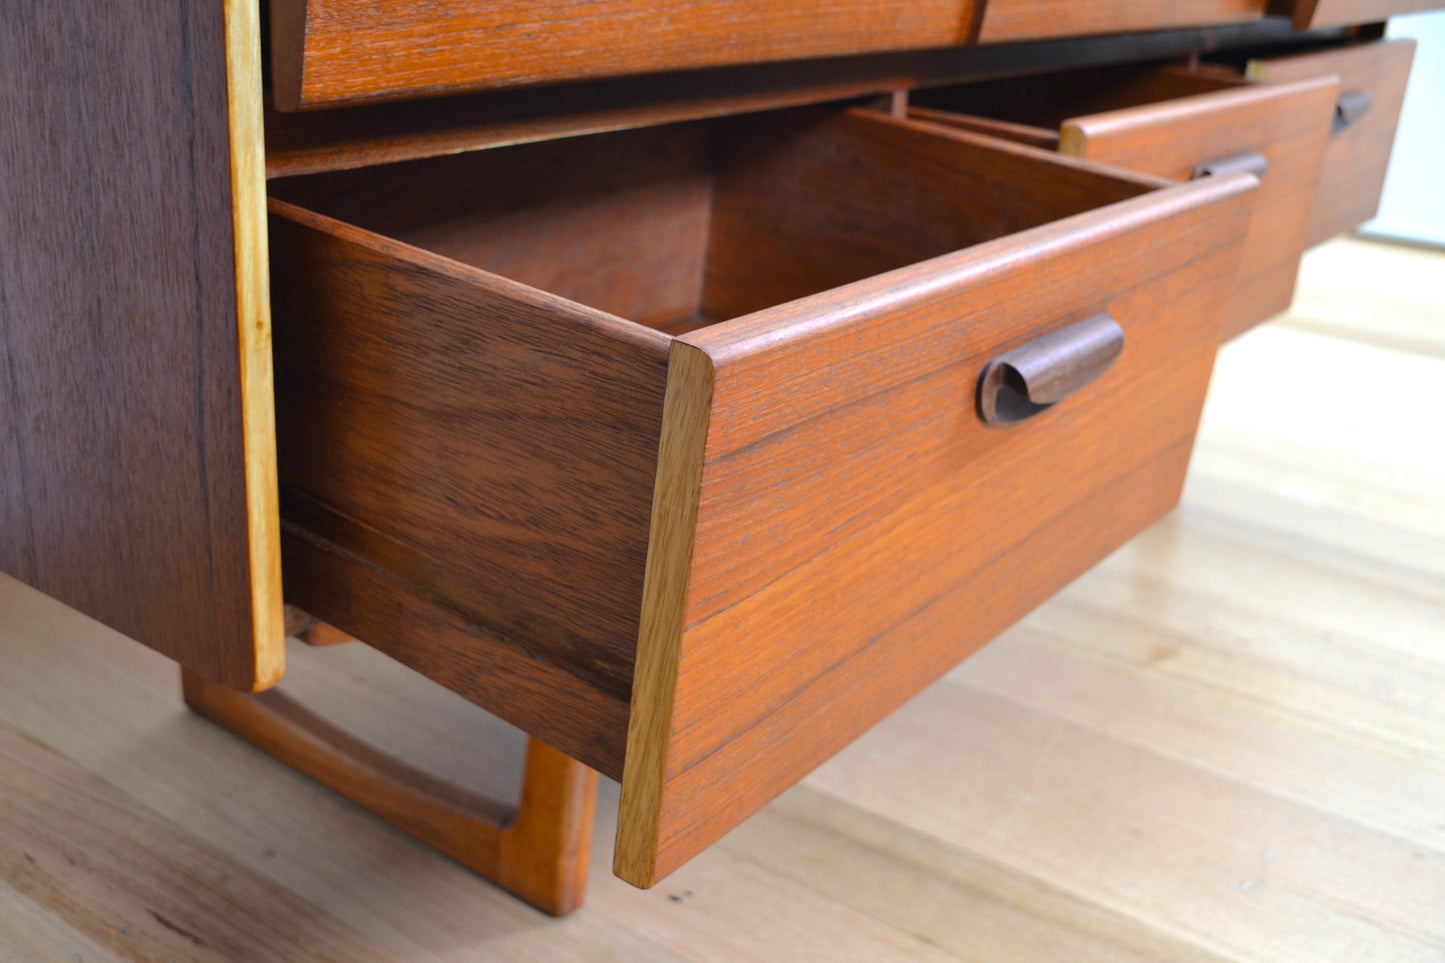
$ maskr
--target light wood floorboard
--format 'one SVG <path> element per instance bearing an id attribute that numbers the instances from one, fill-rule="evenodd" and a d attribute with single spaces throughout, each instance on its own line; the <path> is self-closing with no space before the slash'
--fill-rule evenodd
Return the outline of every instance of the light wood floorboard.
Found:
<path id="1" fill-rule="evenodd" d="M 1308 255 L 1294 311 L 1230 344 L 1221 353 L 1183 505 L 654 890 L 638 892 L 608 875 L 617 786 L 604 782 L 587 907 L 565 921 L 545 918 L 392 828 L 184 710 L 171 663 L 0 576 L 0 961 L 685 961 L 1376 961 L 1445 961 L 1445 271 L 1445 254 L 1345 239 Z M 359 648 L 293 651 L 286 686 L 351 715 L 397 752 L 444 767 L 474 788 L 517 786 L 521 735 Z"/>

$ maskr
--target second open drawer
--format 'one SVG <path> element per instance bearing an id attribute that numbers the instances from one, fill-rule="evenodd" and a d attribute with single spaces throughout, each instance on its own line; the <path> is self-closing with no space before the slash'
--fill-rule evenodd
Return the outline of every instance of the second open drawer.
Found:
<path id="1" fill-rule="evenodd" d="M 1414 40 L 1399 40 L 1357 42 L 1267 55 L 1230 58 L 1250 80 L 1267 84 L 1287 84 L 1320 77 L 1339 77 L 1340 89 L 1320 171 L 1307 239 L 1309 244 L 1318 244 L 1355 228 L 1374 217 L 1380 200 L 1415 50 Z"/>
<path id="2" fill-rule="evenodd" d="M 915 92 L 912 114 L 927 121 L 990 132 L 1053 148 L 1072 156 L 1182 181 L 1233 167 L 1251 170 L 1261 177 L 1260 192 L 1223 333 L 1229 338 L 1289 308 L 1302 254 L 1307 245 L 1317 182 L 1339 92 L 1338 78 L 1326 75 L 1270 86 L 1255 86 L 1223 69 L 1196 72 L 1168 67 L 1126 66 L 1068 72 Z"/>
<path id="3" fill-rule="evenodd" d="M 616 871 L 648 886 L 751 813 L 1177 502 L 1257 182 L 1243 173 L 1183 185 L 1101 168 L 1036 149 L 857 110 L 825 108 L 591 136 L 273 183 L 271 239 L 285 585 L 288 599 L 623 782 Z"/>

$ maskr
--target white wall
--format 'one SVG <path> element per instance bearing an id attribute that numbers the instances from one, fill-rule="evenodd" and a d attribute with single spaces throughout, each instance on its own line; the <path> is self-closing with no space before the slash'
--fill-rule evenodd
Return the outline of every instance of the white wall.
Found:
<path id="1" fill-rule="evenodd" d="M 1445 11 L 1397 17 L 1390 21 L 1388 37 L 1414 37 L 1418 44 L 1378 217 L 1361 228 L 1365 233 L 1445 246 Z"/>

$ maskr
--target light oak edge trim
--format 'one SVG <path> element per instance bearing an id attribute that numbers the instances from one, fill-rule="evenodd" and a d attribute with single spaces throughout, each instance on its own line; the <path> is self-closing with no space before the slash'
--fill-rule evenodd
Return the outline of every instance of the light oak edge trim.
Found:
<path id="1" fill-rule="evenodd" d="M 674 703 L 714 377 L 713 361 L 706 352 L 682 342 L 674 342 L 670 353 L 636 655 L 613 870 L 616 875 L 632 885 L 647 888 L 655 882 L 656 858 Z"/>
<path id="2" fill-rule="evenodd" d="M 280 529 L 270 312 L 259 0 L 224 0 L 230 167 L 242 431 L 255 662 L 251 690 L 266 689 L 281 680 L 285 665 L 285 638 L 280 558 Z"/>

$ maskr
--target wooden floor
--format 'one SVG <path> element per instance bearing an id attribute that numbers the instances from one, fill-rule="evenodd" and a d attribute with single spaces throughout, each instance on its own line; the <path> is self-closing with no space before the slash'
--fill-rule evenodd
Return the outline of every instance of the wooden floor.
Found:
<path id="1" fill-rule="evenodd" d="M 0 576 L 0 961 L 383 961 L 735 960 L 742 961 L 1445 961 L 1445 254 L 1338 241 L 1309 256 L 1295 313 L 1242 338 L 1222 353 L 1183 506 L 652 892 L 635 891 L 608 875 L 617 787 L 605 783 L 588 908 L 561 922 L 539 915 L 366 814 L 183 710 L 172 665 Z M 429 684 L 403 678 L 405 724 L 389 734 L 413 755 L 488 742 L 482 768 L 515 766 L 516 733 L 496 730 L 467 706 L 434 697 Z M 344 647 L 299 655 L 289 682 L 374 720 L 367 653 Z"/>

